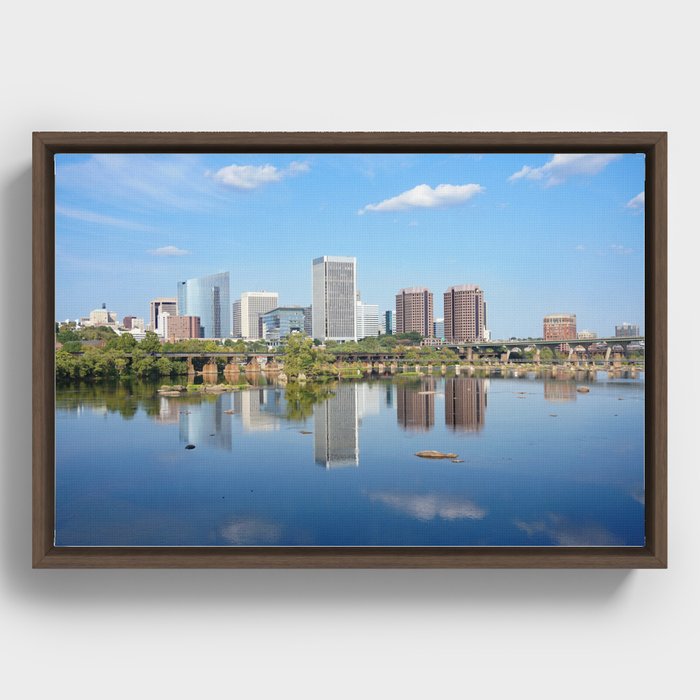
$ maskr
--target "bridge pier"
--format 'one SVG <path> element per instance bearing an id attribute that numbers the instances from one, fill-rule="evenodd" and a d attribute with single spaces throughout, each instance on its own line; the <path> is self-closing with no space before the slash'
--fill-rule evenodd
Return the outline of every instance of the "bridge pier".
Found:
<path id="1" fill-rule="evenodd" d="M 215 382 L 218 376 L 218 366 L 216 362 L 213 358 L 209 358 L 208 362 L 204 366 L 202 371 L 202 375 L 205 381 L 210 382 L 214 381 Z"/>
<path id="2" fill-rule="evenodd" d="M 535 364 L 540 365 L 541 363 L 541 353 L 539 348 L 537 348 L 534 354 L 534 360 Z"/>
<path id="3" fill-rule="evenodd" d="M 230 359 L 224 369 L 224 376 L 227 381 L 234 381 L 238 379 L 240 375 L 240 369 L 237 363 L 234 362 L 233 359 Z"/>

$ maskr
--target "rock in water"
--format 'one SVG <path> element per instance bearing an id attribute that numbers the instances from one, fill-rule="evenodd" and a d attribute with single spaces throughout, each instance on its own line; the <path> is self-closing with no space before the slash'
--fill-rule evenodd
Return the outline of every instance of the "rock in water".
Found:
<path id="1" fill-rule="evenodd" d="M 195 445 L 191 444 L 189 444 L 185 446 L 186 451 L 187 450 L 190 450 L 195 449 Z"/>
<path id="2" fill-rule="evenodd" d="M 576 388 L 576 391 L 580 393 L 588 393 L 590 392 L 590 388 L 585 386 L 580 386 Z"/>
<path id="3" fill-rule="evenodd" d="M 454 453 L 444 453 L 439 451 L 431 450 L 426 450 L 415 453 L 415 455 L 422 458 L 435 459 L 454 459 L 458 458 L 458 455 Z"/>

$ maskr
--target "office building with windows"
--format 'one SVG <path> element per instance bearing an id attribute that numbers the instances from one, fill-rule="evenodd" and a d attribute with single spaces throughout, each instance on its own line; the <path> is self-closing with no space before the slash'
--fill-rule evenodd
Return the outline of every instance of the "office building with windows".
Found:
<path id="1" fill-rule="evenodd" d="M 278 307 L 261 315 L 261 321 L 263 334 L 261 335 L 266 341 L 273 342 L 278 341 L 294 332 L 300 333 L 304 333 L 306 313 L 304 307 L 298 306 L 289 306 L 285 307 Z"/>
<path id="2" fill-rule="evenodd" d="M 178 311 L 177 298 L 157 298 L 150 301 L 150 316 L 149 329 L 159 335 L 163 336 L 164 334 L 162 323 L 162 315 L 166 313 L 172 316 L 177 315 Z"/>
<path id="3" fill-rule="evenodd" d="M 356 303 L 356 335 L 358 340 L 368 337 L 377 337 L 379 334 L 379 316 L 378 305 L 368 304 L 358 300 Z"/>
<path id="4" fill-rule="evenodd" d="M 234 303 L 233 314 L 234 336 L 249 340 L 262 338 L 261 316 L 266 313 L 278 307 L 279 297 L 278 293 L 261 291 L 262 292 L 243 292 L 239 300 Z"/>
<path id="5" fill-rule="evenodd" d="M 200 318 L 196 316 L 172 316 L 166 312 L 162 315 L 163 327 L 163 336 L 167 341 L 174 342 L 181 340 L 201 338 Z"/>
<path id="6" fill-rule="evenodd" d="M 639 325 L 625 322 L 615 326 L 615 337 L 639 337 Z"/>
<path id="7" fill-rule="evenodd" d="M 356 340 L 356 257 L 324 256 L 313 260 L 312 267 L 312 334 L 314 338 L 324 342 L 328 340 L 343 342 Z"/>
<path id="8" fill-rule="evenodd" d="M 425 337 L 433 337 L 433 293 L 425 287 L 414 287 L 400 290 L 396 296 L 396 333 L 400 334 L 405 333 L 416 332 Z"/>
<path id="9" fill-rule="evenodd" d="M 544 340 L 575 340 L 577 337 L 576 322 L 576 315 L 572 314 L 552 314 L 544 317 L 543 326 L 543 334 Z"/>
<path id="10" fill-rule="evenodd" d="M 467 284 L 451 286 L 444 294 L 444 337 L 449 342 L 472 342 L 484 340 L 484 333 L 486 324 L 484 295 L 483 290 L 477 285 Z"/>
<path id="11" fill-rule="evenodd" d="M 223 272 L 187 280 L 178 283 L 177 309 L 180 315 L 187 316 L 198 316 L 200 320 L 201 333 L 200 338 L 229 338 L 231 334 L 231 310 L 229 286 L 229 272 Z"/>
<path id="12" fill-rule="evenodd" d="M 444 318 L 435 319 L 433 326 L 434 330 L 433 334 L 436 339 L 441 340 L 445 340 L 445 327 Z"/>
<path id="13" fill-rule="evenodd" d="M 396 331 L 395 319 L 396 319 L 394 311 L 390 310 L 387 310 L 383 313 L 382 318 L 383 322 L 380 328 L 383 333 L 387 335 L 393 335 Z"/>

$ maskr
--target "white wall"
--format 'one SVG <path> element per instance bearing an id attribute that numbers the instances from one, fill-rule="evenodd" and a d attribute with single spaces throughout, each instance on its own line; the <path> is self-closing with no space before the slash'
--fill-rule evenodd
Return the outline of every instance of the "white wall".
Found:
<path id="1" fill-rule="evenodd" d="M 683 349 L 698 342 L 697 292 L 698 180 L 697 22 L 684 2 L 517 2 L 345 3 L 122 2 L 110 4 L 65 1 L 5 4 L 1 26 L 0 237 L 2 412 L 0 419 L 0 688 L 7 697 L 111 698 L 156 697 L 397 697 L 618 698 L 689 697 L 696 686 L 699 568 L 697 419 L 698 375 L 682 358 Z M 670 134 L 670 570 L 644 572 L 428 572 L 30 571 L 30 131 L 35 130 L 257 130 L 668 130 Z"/>

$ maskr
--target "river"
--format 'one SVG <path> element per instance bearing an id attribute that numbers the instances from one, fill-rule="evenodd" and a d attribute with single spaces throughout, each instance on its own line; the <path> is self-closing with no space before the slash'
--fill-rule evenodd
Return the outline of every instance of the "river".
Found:
<path id="1" fill-rule="evenodd" d="M 563 381 L 540 374 L 376 379 L 282 388 L 258 379 L 258 385 L 231 393 L 166 397 L 157 395 L 158 385 L 144 382 L 58 386 L 56 406 L 56 546 L 644 546 L 644 377 L 617 378 L 600 371 L 596 376 Z M 459 455 L 456 459 L 431 460 L 414 456 L 420 450 L 438 450 Z"/>

